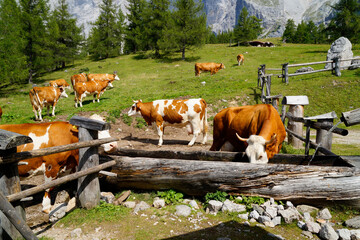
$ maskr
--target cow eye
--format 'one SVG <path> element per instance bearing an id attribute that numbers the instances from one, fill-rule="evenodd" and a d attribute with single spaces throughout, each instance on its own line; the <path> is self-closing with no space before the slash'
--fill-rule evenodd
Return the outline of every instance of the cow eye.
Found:
<path id="1" fill-rule="evenodd" d="M 50 165 L 47 167 L 47 171 L 50 171 L 52 169 L 52 165 Z"/>

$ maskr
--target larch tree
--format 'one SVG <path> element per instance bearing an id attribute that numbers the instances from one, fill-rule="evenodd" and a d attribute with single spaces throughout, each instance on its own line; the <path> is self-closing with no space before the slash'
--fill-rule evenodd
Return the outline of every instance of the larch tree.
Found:
<path id="1" fill-rule="evenodd" d="M 28 75 L 28 71 L 26 61 L 26 57 L 24 53 L 25 45 L 23 38 L 23 34 L 21 22 L 21 16 L 20 9 L 15 0 L 2 0 L 0 3 L 0 72 L 1 77 L 0 82 L 0 88 L 9 84 L 17 83 L 21 83 Z"/>
<path id="2" fill-rule="evenodd" d="M 180 50 L 182 54 L 182 59 L 185 60 L 185 55 L 186 49 L 190 49 L 196 47 L 200 47 L 204 45 L 209 32 L 206 26 L 206 17 L 205 13 L 203 9 L 203 5 L 201 1 L 187 0 L 177 0 L 174 5 L 175 9 L 171 14 L 171 17 L 165 26 L 163 30 L 163 34 L 162 38 L 158 42 L 160 47 L 165 50 L 174 49 Z"/>
<path id="3" fill-rule="evenodd" d="M 249 41 L 255 39 L 260 35 L 262 31 L 261 22 L 262 20 L 257 18 L 254 16 L 249 16 L 249 14 L 246 8 L 244 7 L 241 12 L 238 19 L 238 22 L 234 29 L 234 37 L 236 41 L 240 42 Z"/>
<path id="4" fill-rule="evenodd" d="M 146 6 L 145 0 L 129 0 L 127 10 L 128 10 L 127 19 L 128 23 L 125 28 L 125 52 L 133 52 L 135 53 L 140 50 L 145 50 L 145 39 L 144 35 L 145 29 L 145 24 L 144 13 Z"/>
<path id="5" fill-rule="evenodd" d="M 100 15 L 96 21 L 93 25 L 88 39 L 88 43 L 89 53 L 96 59 L 102 59 L 112 57 L 119 56 L 121 52 L 121 47 L 122 35 L 119 30 L 118 19 L 118 13 L 117 8 L 113 2 L 113 0 L 103 0 L 100 6 Z"/>

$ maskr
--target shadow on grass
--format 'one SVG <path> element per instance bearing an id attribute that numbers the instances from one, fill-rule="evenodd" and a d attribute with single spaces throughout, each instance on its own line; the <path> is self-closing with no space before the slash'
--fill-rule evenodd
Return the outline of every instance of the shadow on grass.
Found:
<path id="1" fill-rule="evenodd" d="M 249 95 L 253 96 L 254 100 L 256 103 L 257 104 L 263 103 L 261 101 L 261 94 L 260 91 L 262 90 L 254 87 L 252 88 L 248 88 L 254 91 L 253 92 L 253 93 Z M 259 93 L 256 91 L 259 90 Z"/>
<path id="2" fill-rule="evenodd" d="M 257 240 L 261 239 L 262 240 L 266 240 L 279 239 L 274 235 L 268 232 L 262 228 L 257 226 L 253 227 L 242 224 L 236 221 L 230 221 L 222 223 L 215 226 L 203 229 L 172 237 L 168 238 L 164 238 L 163 240 L 184 240 L 193 239 L 191 240 L 200 239 L 205 239 L 209 240 L 214 239 L 236 239 Z"/>
<path id="3" fill-rule="evenodd" d="M 133 55 L 133 59 L 137 60 L 150 59 L 155 59 L 159 62 L 164 63 L 171 63 L 176 62 L 183 61 L 181 57 L 177 57 L 165 56 L 167 55 L 160 57 L 162 58 L 156 58 L 153 54 L 149 54 L 141 53 L 134 56 Z M 193 57 L 189 57 L 184 60 L 186 62 L 194 62 L 200 59 L 200 57 L 199 56 L 195 56 Z"/>

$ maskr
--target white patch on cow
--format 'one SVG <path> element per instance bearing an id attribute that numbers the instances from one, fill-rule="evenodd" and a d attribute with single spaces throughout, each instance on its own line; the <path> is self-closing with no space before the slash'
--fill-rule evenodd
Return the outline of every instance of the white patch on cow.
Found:
<path id="1" fill-rule="evenodd" d="M 268 163 L 268 159 L 267 154 L 265 150 L 265 146 L 266 140 L 261 136 L 255 135 L 251 135 L 247 140 L 248 146 L 245 151 L 246 154 L 251 163 L 257 163 L 264 164 Z"/>
<path id="2" fill-rule="evenodd" d="M 121 80 L 120 79 L 118 76 L 118 75 L 115 74 L 115 78 L 113 79 L 117 80 Z"/>
<path id="3" fill-rule="evenodd" d="M 44 196 L 42 202 L 42 211 L 46 213 L 50 212 L 51 206 L 51 201 L 48 195 L 46 196 Z"/>
<path id="4" fill-rule="evenodd" d="M 28 135 L 33 141 L 33 143 L 34 145 L 32 150 L 40 149 L 40 147 L 43 143 L 48 144 L 49 140 L 49 130 L 51 126 L 51 124 L 47 127 L 45 135 L 39 136 L 38 136 L 34 133 L 30 132 Z"/>
<path id="5" fill-rule="evenodd" d="M 37 175 L 44 174 L 45 172 L 45 163 L 42 163 L 39 167 L 33 170 L 29 170 L 28 173 L 29 174 L 28 178 L 30 178 Z"/>

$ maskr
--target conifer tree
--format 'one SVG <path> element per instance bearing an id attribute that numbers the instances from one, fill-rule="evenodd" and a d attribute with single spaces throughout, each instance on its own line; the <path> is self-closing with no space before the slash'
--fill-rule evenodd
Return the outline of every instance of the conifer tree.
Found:
<path id="1" fill-rule="evenodd" d="M 95 23 L 93 23 L 93 27 L 91 30 L 90 35 L 88 39 L 88 45 L 90 54 L 96 59 L 100 59 L 112 57 L 120 55 L 121 51 L 122 34 L 119 29 L 118 20 L 118 16 L 117 7 L 114 5 L 113 0 L 103 0 L 100 6 L 100 15 Z"/>
<path id="2" fill-rule="evenodd" d="M 82 29 L 76 25 L 76 19 L 71 16 L 68 10 L 68 5 L 66 4 L 66 0 L 58 0 L 58 5 L 52 13 L 51 18 L 49 22 L 49 26 L 50 36 L 52 40 L 51 43 L 52 47 L 51 47 L 53 54 L 52 54 L 56 68 L 65 68 L 66 64 L 72 61 L 77 57 L 79 53 L 79 49 L 83 40 L 83 36 L 81 35 Z"/>
<path id="3" fill-rule="evenodd" d="M 170 16 L 169 7 L 170 4 L 169 0 L 150 0 L 146 9 L 145 16 L 145 33 L 146 41 L 150 48 L 155 51 L 155 57 L 160 57 L 160 49 L 159 42 L 163 37 L 163 30 L 165 29 L 166 25 L 170 20 Z"/>
<path id="4" fill-rule="evenodd" d="M 21 83 L 22 80 L 26 79 L 28 71 L 26 64 L 26 56 L 24 55 L 24 51 L 25 43 L 22 38 L 23 36 L 21 21 L 21 16 L 20 9 L 15 0 L 1 0 L 0 3 L 0 72 L 0 88 L 4 85 L 16 83 Z"/>
<path id="5" fill-rule="evenodd" d="M 145 0 L 129 0 L 127 9 L 129 13 L 128 13 L 127 17 L 128 23 L 125 30 L 126 34 L 125 39 L 125 51 L 131 52 L 135 53 L 140 50 L 145 50 L 145 38 L 144 34 L 145 30 L 145 24 L 144 13 L 146 6 Z"/>
<path id="6" fill-rule="evenodd" d="M 335 12 L 335 16 L 331 21 L 327 29 L 330 35 L 332 40 L 336 40 L 338 38 L 342 36 L 347 37 L 351 42 L 356 43 L 360 43 L 360 2 L 357 0 L 341 0 L 332 7 Z"/>
<path id="7" fill-rule="evenodd" d="M 294 20 L 292 19 L 288 19 L 287 22 L 282 38 L 282 40 L 287 42 L 290 43 L 294 42 L 294 38 L 296 30 L 296 26 Z"/>
<path id="8" fill-rule="evenodd" d="M 24 34 L 25 44 L 25 48 L 24 52 L 27 58 L 27 67 L 29 70 L 29 74 L 28 78 L 30 83 L 32 83 L 33 77 L 34 75 L 46 70 L 51 70 L 51 66 L 53 65 L 50 46 L 50 42 L 49 33 L 46 24 L 49 20 L 49 8 L 46 0 L 19 0 L 20 4 L 22 17 L 22 25 Z"/>
<path id="9" fill-rule="evenodd" d="M 261 33 L 262 32 L 261 23 L 262 20 L 257 18 L 254 16 L 249 16 L 249 14 L 246 8 L 244 7 L 241 12 L 239 16 L 238 22 L 234 29 L 234 36 L 236 41 L 241 42 L 252 40 L 257 38 Z"/>
<path id="10" fill-rule="evenodd" d="M 185 53 L 186 49 L 190 49 L 194 47 L 200 47 L 205 44 L 207 35 L 208 35 L 208 30 L 206 26 L 206 16 L 203 10 L 203 5 L 200 0 L 196 2 L 193 0 L 177 0 L 175 3 L 175 10 L 172 12 L 171 17 L 167 22 L 163 30 L 163 35 L 158 42 L 159 46 L 164 49 L 175 49 L 179 50 L 182 54 L 182 59 L 185 60 Z"/>

